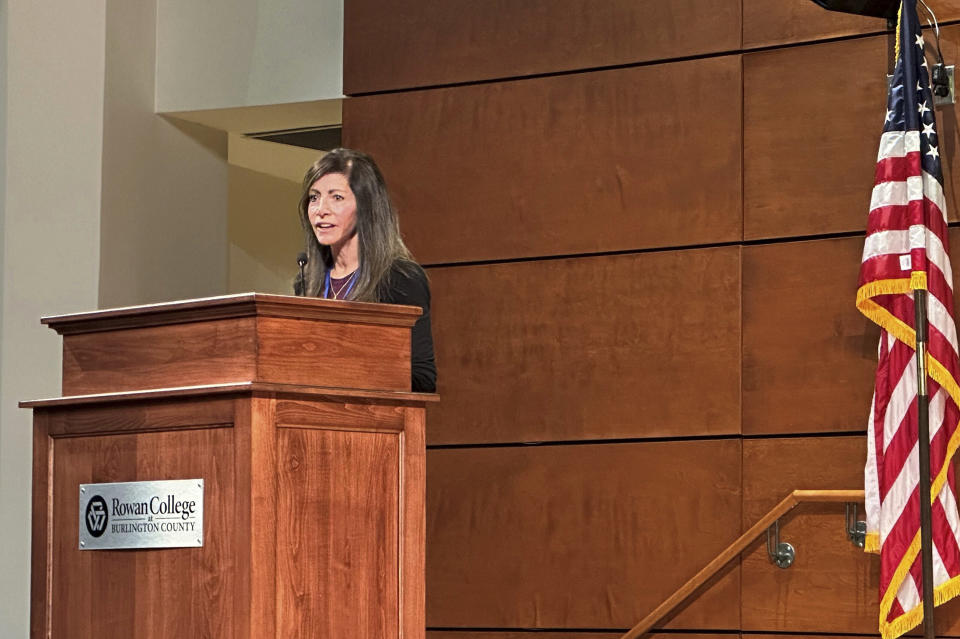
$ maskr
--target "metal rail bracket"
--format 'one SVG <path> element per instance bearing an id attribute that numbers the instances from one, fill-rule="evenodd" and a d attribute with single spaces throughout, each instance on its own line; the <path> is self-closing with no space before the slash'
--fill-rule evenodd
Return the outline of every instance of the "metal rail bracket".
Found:
<path id="1" fill-rule="evenodd" d="M 850 502 L 846 502 L 846 531 L 848 539 L 852 544 L 858 548 L 864 549 L 867 529 L 867 522 L 862 520 L 857 521 L 858 511 L 858 504 Z"/>
<path id="2" fill-rule="evenodd" d="M 777 519 L 771 527 L 767 529 L 767 548 L 768 556 L 773 563 L 782 569 L 789 568 L 793 564 L 795 557 L 795 548 L 789 543 L 780 541 L 779 526 L 779 519 Z"/>

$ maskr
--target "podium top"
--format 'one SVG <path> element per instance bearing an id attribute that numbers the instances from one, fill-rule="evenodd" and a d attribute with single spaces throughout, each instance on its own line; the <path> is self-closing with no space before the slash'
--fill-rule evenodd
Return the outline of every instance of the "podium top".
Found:
<path id="1" fill-rule="evenodd" d="M 371 324 L 404 327 L 411 327 L 423 312 L 419 307 L 344 301 L 250 292 L 246 293 L 142 305 L 44 317 L 40 321 L 63 335 L 192 322 L 260 316 L 317 320 L 358 324 Z"/>
<path id="2" fill-rule="evenodd" d="M 419 307 L 339 301 L 255 293 L 233 295 L 112 309 L 42 318 L 42 322 L 63 336 L 62 393 L 67 396 L 139 391 L 152 389 L 242 383 L 246 382 L 348 388 L 370 391 L 409 392 L 411 383 L 411 328 L 422 312 Z"/>

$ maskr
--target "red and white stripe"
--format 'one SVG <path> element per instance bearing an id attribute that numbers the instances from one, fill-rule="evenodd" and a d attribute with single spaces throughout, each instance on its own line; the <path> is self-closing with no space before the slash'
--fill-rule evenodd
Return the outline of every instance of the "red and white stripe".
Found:
<path id="1" fill-rule="evenodd" d="M 899 291 L 874 294 L 860 308 L 882 327 L 877 377 L 868 430 L 868 461 L 865 469 L 868 535 L 881 550 L 881 633 L 888 638 L 904 631 L 897 620 L 916 617 L 916 610 L 922 606 L 920 556 L 916 549 L 920 523 L 916 353 L 908 337 L 914 334 L 914 294 L 902 284 L 914 274 L 926 274 L 929 326 L 928 360 L 931 364 L 929 388 L 931 480 L 942 479 L 933 504 L 933 544 L 935 593 L 947 596 L 946 587 L 957 588 L 960 571 L 960 526 L 949 461 L 957 444 L 954 440 L 960 418 L 960 402 L 956 381 L 960 367 L 956 328 L 953 318 L 953 283 L 948 247 L 946 210 L 942 187 L 936 178 L 922 171 L 919 132 L 887 132 L 882 136 L 861 269 L 860 288 L 891 282 L 899 283 Z"/>

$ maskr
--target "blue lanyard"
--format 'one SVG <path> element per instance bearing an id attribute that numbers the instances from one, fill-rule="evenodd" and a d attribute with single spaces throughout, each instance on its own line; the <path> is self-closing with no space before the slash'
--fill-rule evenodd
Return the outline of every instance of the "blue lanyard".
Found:
<path id="1" fill-rule="evenodd" d="M 344 290 L 342 290 L 337 294 L 341 296 L 336 299 L 340 300 L 345 299 L 352 289 L 358 278 L 358 271 L 356 271 L 352 274 L 350 282 Z M 325 273 L 325 277 L 323 295 L 323 299 L 329 299 L 328 295 L 331 287 L 331 279 L 330 272 L 328 269 Z"/>

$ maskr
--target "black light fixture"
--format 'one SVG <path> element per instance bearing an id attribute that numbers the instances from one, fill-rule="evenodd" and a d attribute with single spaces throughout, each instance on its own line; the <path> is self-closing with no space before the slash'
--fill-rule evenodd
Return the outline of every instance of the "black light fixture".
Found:
<path id="1" fill-rule="evenodd" d="M 887 19 L 888 29 L 895 29 L 897 16 L 902 0 L 811 0 L 818 5 L 826 9 L 834 11 Z M 924 0 L 918 0 L 918 4 L 922 6 L 929 16 L 928 23 L 933 29 L 935 40 L 935 49 L 936 61 L 932 68 L 931 79 L 931 88 L 935 96 L 941 99 L 943 103 L 954 104 L 953 93 L 951 89 L 953 72 L 953 68 L 945 65 L 940 46 L 939 33 L 939 26 L 935 16 Z"/>
<path id="2" fill-rule="evenodd" d="M 900 4 L 900 0 L 811 0 L 818 5 L 829 10 L 888 19 L 892 20 L 896 18 Z"/>

